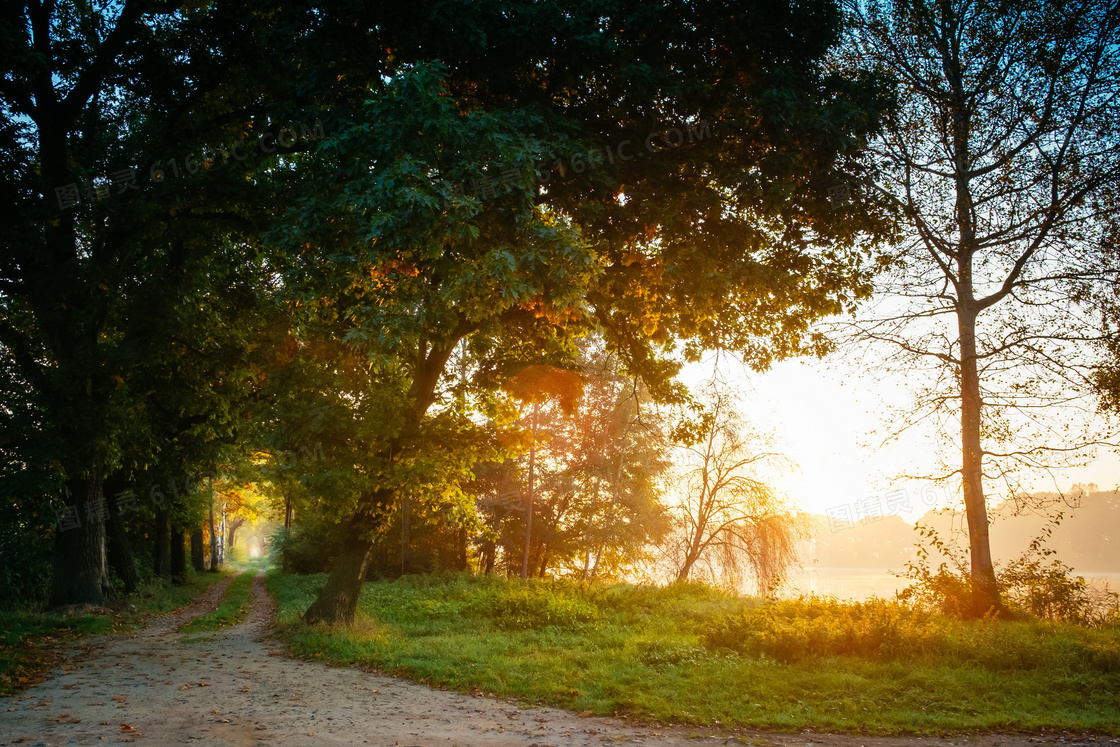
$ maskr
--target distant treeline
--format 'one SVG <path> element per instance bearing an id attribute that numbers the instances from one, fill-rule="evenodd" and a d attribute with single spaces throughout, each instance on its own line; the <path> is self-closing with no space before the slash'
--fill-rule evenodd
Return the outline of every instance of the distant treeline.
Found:
<path id="1" fill-rule="evenodd" d="M 1043 533 L 1053 516 L 1060 512 L 1064 515 L 1042 546 L 1056 551 L 1055 557 L 1085 576 L 1095 573 L 1120 573 L 1120 491 L 1083 493 L 1077 500 L 1054 493 L 1035 493 L 1034 502 L 1049 506 L 1044 513 L 1015 514 L 1013 502 L 1006 502 L 994 510 L 991 538 L 993 555 L 997 563 L 1004 564 L 1025 552 L 1033 539 Z M 914 558 L 919 536 L 913 526 L 898 516 L 877 517 L 836 530 L 826 515 L 815 515 L 814 543 L 804 546 L 802 554 L 806 567 L 887 569 L 901 571 L 907 562 Z M 927 513 L 920 522 L 936 529 L 943 540 L 952 538 L 967 553 L 967 538 L 963 513 L 946 511 L 942 513 Z"/>

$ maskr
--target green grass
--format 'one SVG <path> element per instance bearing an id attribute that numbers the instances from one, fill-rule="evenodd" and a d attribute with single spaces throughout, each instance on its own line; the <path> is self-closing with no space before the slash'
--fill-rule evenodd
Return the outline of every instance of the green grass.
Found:
<path id="1" fill-rule="evenodd" d="M 179 632 L 192 633 L 216 630 L 238 624 L 246 619 L 252 607 L 252 599 L 251 588 L 256 572 L 242 572 L 233 579 L 227 588 L 223 599 L 216 609 L 206 614 L 191 620 L 179 628 Z"/>
<path id="2" fill-rule="evenodd" d="M 481 692 L 602 715 L 617 714 L 654 722 L 857 733 L 937 735 L 979 731 L 1083 730 L 1120 735 L 1120 631 L 1052 624 L 969 622 L 935 616 L 909 616 L 889 605 L 867 611 L 816 601 L 771 605 L 693 585 L 661 588 L 516 581 L 472 576 L 420 577 L 365 584 L 354 625 L 331 630 L 307 626 L 298 619 L 326 578 L 270 572 L 267 583 L 278 601 L 278 621 L 294 656 L 362 666 L 466 692 Z M 877 642 L 852 644 L 857 638 L 878 635 Z"/>
<path id="3" fill-rule="evenodd" d="M 188 577 L 187 584 L 180 586 L 171 586 L 155 581 L 144 585 L 135 593 L 121 600 L 116 608 L 112 608 L 105 614 L 69 615 L 44 614 L 25 610 L 0 611 L 0 697 L 17 692 L 39 681 L 56 659 L 59 646 L 85 635 L 126 631 L 136 628 L 152 615 L 165 613 L 189 604 L 198 594 L 223 577 L 217 574 L 196 574 Z"/>

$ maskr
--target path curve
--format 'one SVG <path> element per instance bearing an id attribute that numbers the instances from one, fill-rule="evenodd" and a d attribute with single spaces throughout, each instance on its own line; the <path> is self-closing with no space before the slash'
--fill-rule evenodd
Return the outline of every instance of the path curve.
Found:
<path id="1" fill-rule="evenodd" d="M 615 719 L 588 717 L 552 708 L 522 708 L 500 700 L 453 693 L 355 669 L 289 659 L 268 635 L 275 608 L 261 573 L 253 580 L 253 609 L 246 622 L 226 630 L 202 634 L 177 634 L 176 627 L 217 605 L 229 580 L 216 584 L 186 608 L 155 620 L 136 634 L 90 637 L 41 683 L 16 696 L 0 700 L 0 745 L 74 745 L 138 742 L 154 745 L 352 745 L 529 747 L 619 744 L 684 745 L 724 744 L 831 745 L 838 747 L 900 747 L 906 745 L 1001 747 L 1022 744 L 1119 745 L 1120 739 L 991 735 L 945 739 L 886 739 L 809 734 L 795 735 L 743 732 L 733 736 L 683 727 L 664 728 L 634 727 Z"/>

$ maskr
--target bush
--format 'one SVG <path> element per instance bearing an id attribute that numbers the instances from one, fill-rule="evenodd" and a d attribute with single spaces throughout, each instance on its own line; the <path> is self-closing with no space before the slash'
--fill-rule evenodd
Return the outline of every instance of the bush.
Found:
<path id="1" fill-rule="evenodd" d="M 1085 626 L 1120 625 L 1120 596 L 1113 592 L 1096 590 L 1089 586 L 1083 577 L 1073 575 L 1073 569 L 1056 559 L 1046 566 L 1036 558 L 1023 557 L 1013 562 L 997 577 L 1008 604 L 1014 609 L 1040 619 L 1068 622 Z"/>
<path id="2" fill-rule="evenodd" d="M 270 561 L 285 571 L 303 574 L 314 574 L 328 571 L 335 557 L 334 549 L 339 545 L 336 528 L 325 523 L 307 523 L 288 529 L 281 527 L 273 534 L 270 543 Z"/>

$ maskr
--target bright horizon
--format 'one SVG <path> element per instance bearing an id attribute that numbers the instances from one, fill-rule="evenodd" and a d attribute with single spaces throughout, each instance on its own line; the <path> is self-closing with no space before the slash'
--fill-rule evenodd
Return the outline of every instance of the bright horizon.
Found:
<path id="1" fill-rule="evenodd" d="M 775 480 L 776 487 L 801 509 L 813 514 L 843 515 L 844 506 L 855 521 L 872 508 L 862 501 L 878 498 L 884 515 L 894 512 L 912 524 L 930 509 L 947 507 L 959 502 L 959 476 L 954 476 L 944 490 L 927 481 L 895 479 L 899 473 L 926 474 L 936 472 L 937 460 L 929 433 L 915 428 L 894 442 L 878 449 L 882 438 L 875 435 L 892 406 L 907 404 L 909 390 L 896 376 L 871 381 L 836 354 L 823 361 L 801 359 L 780 362 L 764 374 L 753 373 L 727 356 L 720 359 L 718 369 L 724 379 L 741 390 L 745 415 L 759 430 L 772 432 L 778 439 L 779 449 L 796 463 L 798 469 Z M 1040 473 L 1027 487 L 1030 492 L 1066 490 L 1075 483 L 1096 483 L 1101 491 L 1116 489 L 1120 483 L 1120 459 L 1115 450 L 1101 447 L 1094 462 L 1082 468 L 1055 470 L 1053 478 Z M 709 379 L 715 369 L 713 356 L 685 367 L 680 378 L 692 388 Z M 908 498 L 910 510 L 902 509 L 903 498 Z"/>

